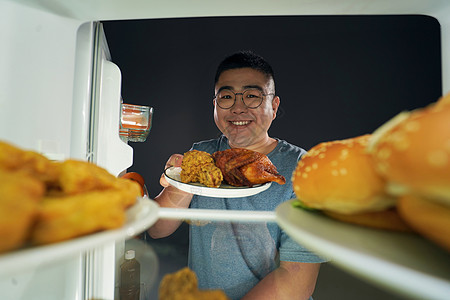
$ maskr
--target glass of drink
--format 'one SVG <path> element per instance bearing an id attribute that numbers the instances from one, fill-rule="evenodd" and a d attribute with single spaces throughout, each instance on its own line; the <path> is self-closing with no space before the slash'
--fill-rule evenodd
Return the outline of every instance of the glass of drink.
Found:
<path id="1" fill-rule="evenodd" d="M 148 106 L 136 105 L 121 103 L 121 116 L 120 123 L 119 134 L 122 140 L 126 142 L 144 142 L 148 136 L 152 125 L 153 108 Z"/>

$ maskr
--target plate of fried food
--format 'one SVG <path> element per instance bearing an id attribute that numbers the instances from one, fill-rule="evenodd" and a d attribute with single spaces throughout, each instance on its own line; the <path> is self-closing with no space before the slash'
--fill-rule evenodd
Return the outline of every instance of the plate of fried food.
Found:
<path id="1" fill-rule="evenodd" d="M 276 168 L 266 155 L 250 150 L 238 148 L 233 148 L 222 151 L 218 151 L 212 154 L 202 151 L 192 150 L 185 153 L 182 162 L 181 167 L 169 167 L 164 173 L 166 179 L 169 183 L 177 188 L 186 192 L 198 195 L 220 198 L 234 198 L 250 196 L 263 192 L 271 186 L 272 182 L 280 184 L 285 184 L 285 178 L 277 172 Z"/>
<path id="2" fill-rule="evenodd" d="M 425 107 L 409 112 L 403 112 L 381 126 L 371 134 L 351 138 L 320 143 L 312 148 L 300 160 L 292 177 L 293 185 L 297 198 L 279 205 L 276 210 L 276 221 L 293 239 L 321 255 L 325 256 L 344 269 L 403 296 L 414 299 L 447 299 L 450 294 L 450 130 L 448 124 L 450 116 L 450 94 Z"/>
<path id="3" fill-rule="evenodd" d="M 156 203 L 147 198 L 143 198 L 141 186 L 132 180 L 115 177 L 106 170 L 92 163 L 71 159 L 55 162 L 36 152 L 21 149 L 9 143 L 0 140 L 0 273 L 7 272 L 20 266 L 28 267 L 78 253 L 117 239 L 128 239 L 147 229 L 155 222 L 158 216 L 158 207 Z"/>

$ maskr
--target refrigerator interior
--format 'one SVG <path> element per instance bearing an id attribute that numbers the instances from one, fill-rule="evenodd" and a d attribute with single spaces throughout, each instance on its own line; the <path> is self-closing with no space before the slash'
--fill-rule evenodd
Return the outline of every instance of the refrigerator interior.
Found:
<path id="1" fill-rule="evenodd" d="M 288 16 L 335 15 L 345 16 L 372 15 L 421 15 L 434 17 L 440 24 L 441 82 L 434 84 L 432 95 L 438 89 L 443 94 L 450 90 L 450 5 L 445 1 L 363 1 L 340 1 L 336 3 L 328 1 L 281 1 L 259 5 L 252 1 L 246 2 L 230 1 L 226 3 L 200 0 L 185 7 L 183 0 L 162 4 L 156 1 L 69 1 L 62 3 L 58 1 L 19 1 L 0 1 L 0 35 L 2 42 L 0 46 L 0 118 L 4 124 L 0 130 L 0 138 L 14 143 L 22 147 L 38 151 L 55 160 L 72 158 L 89 159 L 110 169 L 115 175 L 128 168 L 144 173 L 148 165 L 140 164 L 152 149 L 152 142 L 158 143 L 158 132 L 171 130 L 173 116 L 156 107 L 154 127 L 146 144 L 132 144 L 135 149 L 133 167 L 130 159 L 133 149 L 121 142 L 118 136 L 107 137 L 104 141 L 89 141 L 89 129 L 86 124 L 92 114 L 89 102 L 93 92 L 90 83 L 95 73 L 90 73 L 94 55 L 92 51 L 94 39 L 83 39 L 84 34 L 93 38 L 93 29 L 97 21 L 104 22 L 147 19 L 164 22 L 174 18 L 241 16 L 271 16 L 284 15 Z M 39 298 L 46 299 L 84 299 L 88 295 L 109 299 L 113 298 L 119 256 L 130 244 L 117 247 L 116 243 L 109 241 L 106 246 L 88 251 L 87 257 L 82 253 L 74 254 L 60 260 L 23 271 L 2 281 L 2 289 L 21 299 Z M 112 84 L 104 90 L 108 98 L 112 98 L 117 103 L 108 107 L 109 112 L 98 116 L 113 116 L 117 119 L 98 121 L 102 124 L 118 124 L 118 112 L 121 94 L 130 93 L 126 101 L 157 106 L 159 101 L 165 101 L 171 98 L 145 98 L 132 92 L 133 85 L 127 81 L 133 70 L 122 69 L 121 58 L 116 61 L 112 52 L 113 65 L 108 62 L 111 58 L 104 47 L 99 54 L 105 58 L 105 64 L 99 67 L 107 69 L 108 79 L 103 82 Z M 172 241 L 164 241 L 154 244 L 152 248 L 168 250 L 156 259 L 148 245 L 140 243 L 152 264 L 158 259 L 161 264 L 171 259 L 176 263 L 162 272 L 173 271 L 184 264 L 184 260 L 177 257 L 180 253 L 173 240 L 179 240 L 185 248 L 184 226 L 174 236 Z M 356 282 L 362 289 L 362 293 L 380 293 L 385 299 L 396 296 L 382 291 L 332 267 L 325 266 L 325 276 L 335 273 L 340 279 L 347 278 L 351 286 Z M 164 152 L 150 167 L 156 173 L 161 169 L 168 152 Z M 153 196 L 159 191 L 154 173 L 145 177 L 153 184 L 150 191 Z M 119 154 L 123 153 L 125 162 L 111 166 Z M 180 151 L 191 146 L 186 142 L 177 146 Z M 425 104 L 437 100 L 427 98 L 416 102 Z M 155 47 L 163 47 L 159 40 L 152 40 Z M 175 115 L 188 123 L 191 118 L 180 115 Z M 117 155 L 108 150 L 122 148 Z M 104 153 L 96 158 L 92 156 L 96 151 Z M 157 124 L 158 113 L 164 120 Z M 89 150 L 94 144 L 101 149 Z M 175 44 L 182 51 L 183 44 Z M 215 63 L 222 57 L 213 57 Z M 320 279 L 317 288 L 321 289 Z M 113 43 L 120 43 L 120 38 Z"/>

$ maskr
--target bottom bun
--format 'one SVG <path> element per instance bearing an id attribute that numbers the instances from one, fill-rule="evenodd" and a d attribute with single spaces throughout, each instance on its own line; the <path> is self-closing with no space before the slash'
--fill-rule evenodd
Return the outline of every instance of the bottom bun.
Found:
<path id="1" fill-rule="evenodd" d="M 323 211 L 324 214 L 334 219 L 344 222 L 358 225 L 372 228 L 388 230 L 403 232 L 412 232 L 412 229 L 408 225 L 400 216 L 395 208 L 392 208 L 387 210 L 382 211 L 361 213 L 353 214 L 343 214 L 330 211 Z"/>
<path id="2" fill-rule="evenodd" d="M 410 195 L 406 195 L 399 198 L 397 206 L 400 216 L 416 231 L 421 235 L 439 245 L 449 251 L 450 251 L 450 207 L 441 204 L 436 202 Z"/>

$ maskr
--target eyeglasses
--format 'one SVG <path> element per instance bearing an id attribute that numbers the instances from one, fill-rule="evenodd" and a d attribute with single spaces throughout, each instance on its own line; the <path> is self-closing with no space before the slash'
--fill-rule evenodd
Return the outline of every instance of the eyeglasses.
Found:
<path id="1" fill-rule="evenodd" d="M 236 99 L 236 95 L 242 95 L 242 100 L 244 104 L 247 108 L 254 109 L 260 106 L 265 96 L 270 95 L 274 95 L 273 93 L 265 94 L 259 89 L 252 88 L 244 90 L 242 93 L 235 93 L 229 89 L 223 89 L 218 92 L 215 96 L 216 102 L 219 107 L 223 109 L 229 109 L 234 106 Z"/>

